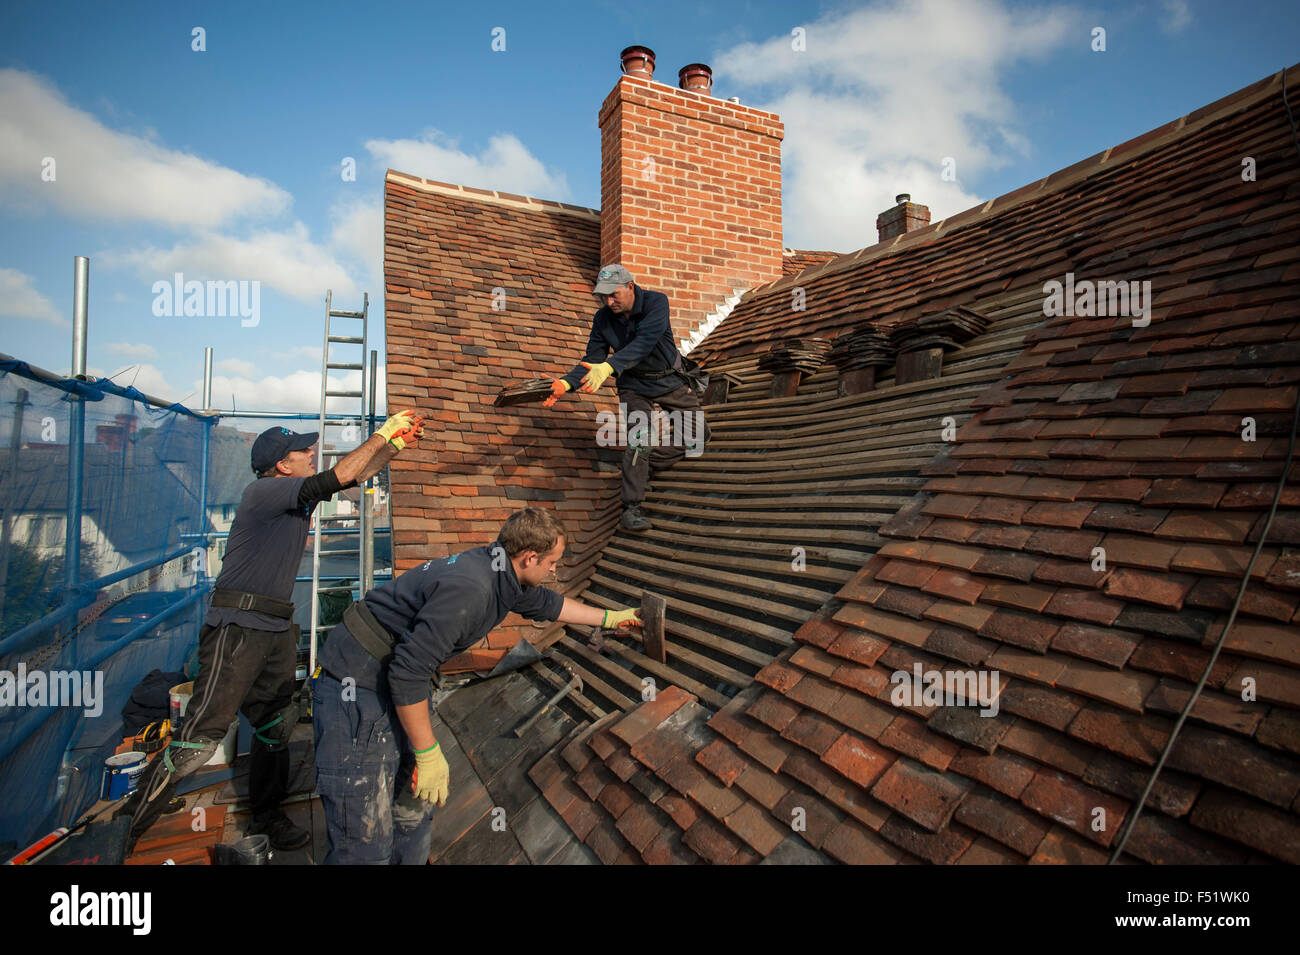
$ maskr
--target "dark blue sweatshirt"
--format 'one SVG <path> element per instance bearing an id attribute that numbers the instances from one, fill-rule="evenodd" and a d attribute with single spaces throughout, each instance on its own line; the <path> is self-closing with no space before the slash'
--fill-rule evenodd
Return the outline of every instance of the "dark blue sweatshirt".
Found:
<path id="1" fill-rule="evenodd" d="M 591 333 L 583 361 L 592 364 L 608 361 L 616 374 L 619 391 L 631 391 L 651 399 L 666 394 L 686 384 L 686 379 L 677 374 L 651 379 L 642 379 L 623 374 L 624 370 L 655 372 L 673 368 L 678 352 L 670 321 L 668 297 L 660 292 L 646 290 L 634 285 L 635 297 L 631 311 L 625 315 L 615 314 L 605 305 L 594 315 Z M 564 377 L 576 391 L 588 369 L 579 365 Z"/>
<path id="2" fill-rule="evenodd" d="M 434 671 L 447 659 L 480 641 L 512 611 L 532 620 L 557 620 L 563 605 L 563 595 L 542 586 L 522 586 L 499 542 L 425 563 L 368 592 L 363 600 L 376 619 L 396 638 L 395 655 L 387 667 L 386 682 L 394 704 L 405 705 L 427 700 Z M 334 627 L 319 654 L 320 665 L 337 679 L 354 678 L 357 686 L 380 690 L 384 667 L 351 637 L 345 623 Z"/>

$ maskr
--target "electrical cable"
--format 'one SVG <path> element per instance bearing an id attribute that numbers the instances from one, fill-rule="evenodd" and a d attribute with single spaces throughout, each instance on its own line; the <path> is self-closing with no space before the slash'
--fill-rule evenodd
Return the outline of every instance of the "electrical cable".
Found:
<path id="1" fill-rule="evenodd" d="M 1259 557 L 1272 524 L 1288 479 L 1297 442 L 1297 432 L 1300 425 L 1300 388 L 1298 393 L 1291 424 L 1288 451 L 1268 515 L 1259 533 L 1259 538 L 1244 573 L 1242 581 L 1226 622 L 1200 678 L 1179 716 L 1138 800 L 1129 815 L 1120 837 L 1107 861 L 1107 865 L 1114 864 L 1122 852 L 1175 743 L 1179 733 L 1203 689 L 1231 630 L 1243 600 L 1255 565 Z M 1300 134 L 1287 97 L 1287 69 L 1282 70 L 1283 81 L 1282 96 L 1298 156 L 1300 156 Z"/>

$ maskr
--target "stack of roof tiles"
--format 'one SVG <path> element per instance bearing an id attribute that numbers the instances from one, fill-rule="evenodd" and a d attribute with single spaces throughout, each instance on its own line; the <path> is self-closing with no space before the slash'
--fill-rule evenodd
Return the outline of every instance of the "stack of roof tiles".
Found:
<path id="1" fill-rule="evenodd" d="M 994 293 L 1042 306 L 1048 282 L 1070 272 L 1093 279 L 1151 281 L 1150 317 L 1054 314 L 1024 339 L 1024 349 L 972 403 L 978 412 L 924 468 L 921 492 L 879 526 L 878 547 L 828 603 L 806 615 L 791 644 L 724 703 L 668 686 L 650 703 L 627 702 L 541 759 L 532 774 L 547 800 L 603 861 L 796 861 L 977 863 L 1105 861 L 1219 640 L 1279 480 L 1285 489 L 1234 624 L 1125 848 L 1123 862 L 1300 862 L 1300 465 L 1283 474 L 1300 376 L 1300 168 L 1281 101 L 1279 75 L 1000 200 L 799 278 L 818 307 L 798 315 L 797 334 L 832 335 L 856 313 L 889 314 L 885 325 L 959 305 L 979 307 Z M 791 332 L 787 292 L 780 283 L 751 294 L 698 350 L 731 366 Z M 896 673 L 997 673 L 996 707 L 895 697 Z M 1270 174 L 1250 183 L 1222 173 L 1223 156 L 1250 156 Z M 744 458 L 717 456 L 715 480 L 750 481 Z M 834 539 L 812 515 L 804 515 L 806 547 Z M 764 402 L 733 410 L 764 432 Z M 654 576 L 627 566 L 626 589 Z"/>
<path id="2" fill-rule="evenodd" d="M 937 348 L 951 351 L 983 332 L 988 321 L 980 314 L 969 308 L 951 308 L 941 313 L 910 320 L 891 329 L 889 339 L 899 354 L 928 349 Z"/>
<path id="3" fill-rule="evenodd" d="M 890 336 L 873 326 L 867 325 L 835 339 L 826 359 L 843 373 L 869 367 L 887 367 L 895 363 L 896 346 L 891 343 Z"/>
<path id="4" fill-rule="evenodd" d="M 763 371 L 774 373 L 797 371 L 807 374 L 813 373 L 824 363 L 826 355 L 830 348 L 829 342 L 819 338 L 792 338 L 773 345 L 758 361 L 758 368 Z"/>

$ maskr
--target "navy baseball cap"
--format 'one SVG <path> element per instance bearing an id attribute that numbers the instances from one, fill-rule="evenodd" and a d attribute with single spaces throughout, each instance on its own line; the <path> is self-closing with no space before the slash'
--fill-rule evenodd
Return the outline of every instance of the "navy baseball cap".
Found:
<path id="1" fill-rule="evenodd" d="M 305 450 L 315 445 L 318 438 L 318 432 L 296 433 L 284 427 L 272 427 L 261 433 L 254 442 L 251 453 L 251 465 L 254 472 L 260 474 L 269 469 L 293 451 Z"/>

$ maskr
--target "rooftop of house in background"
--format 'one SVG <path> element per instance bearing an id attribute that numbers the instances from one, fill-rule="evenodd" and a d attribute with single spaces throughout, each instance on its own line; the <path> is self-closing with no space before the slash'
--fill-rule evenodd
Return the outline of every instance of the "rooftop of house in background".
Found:
<path id="1" fill-rule="evenodd" d="M 742 276 L 734 258 L 688 247 L 673 258 L 652 223 L 691 197 L 678 183 L 639 179 L 636 158 L 613 150 L 673 129 L 698 94 L 625 77 L 600 111 L 606 160 L 602 212 L 388 175 L 385 230 L 390 402 L 417 401 L 448 427 L 393 480 L 398 560 L 488 542 L 507 513 L 525 501 L 552 502 L 576 526 L 562 589 L 599 605 L 635 605 L 644 589 L 669 598 L 667 661 L 652 660 L 635 638 L 591 638 L 581 627 L 518 629 L 561 660 L 584 677 L 547 753 L 508 732 L 548 666 L 453 693 L 439 712 L 464 751 L 467 788 L 519 792 L 529 823 L 516 833 L 515 861 L 690 862 L 1104 862 L 1219 637 L 1284 465 L 1300 374 L 1300 166 L 1277 75 L 973 210 L 930 224 L 908 207 L 910 229 L 846 256 L 764 248 Z M 1127 844 L 1123 862 L 1300 862 L 1300 494 L 1289 485 L 1227 642 Z M 659 266 L 634 274 L 648 288 L 721 259 L 712 289 L 749 288 L 724 315 L 691 298 L 676 332 L 704 329 L 692 354 L 728 386 L 725 402 L 708 407 L 715 441 L 656 480 L 646 503 L 656 528 L 641 536 L 615 532 L 617 478 L 592 441 L 591 405 L 493 410 L 490 397 L 509 380 L 565 370 L 586 341 L 591 274 L 611 245 L 639 254 L 658 244 Z M 830 339 L 942 317 L 977 333 L 872 369 L 774 373 L 758 366 L 768 349 L 793 337 Z M 997 716 L 980 717 L 977 707 L 891 700 L 891 675 L 921 671 L 997 671 Z M 1045 284 L 1075 280 L 1150 282 L 1149 323 L 1125 315 L 1044 314 Z M 477 857 L 482 820 L 469 805 L 434 838 L 450 858 Z M 745 124 L 716 99 L 685 120 L 708 150 L 715 116 L 728 135 Z M 778 123 L 766 113 L 751 131 L 759 169 Z M 647 677 L 659 686 L 656 699 L 641 701 Z"/>

